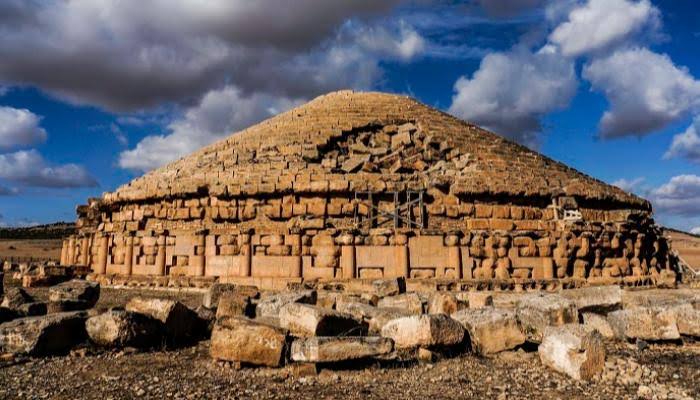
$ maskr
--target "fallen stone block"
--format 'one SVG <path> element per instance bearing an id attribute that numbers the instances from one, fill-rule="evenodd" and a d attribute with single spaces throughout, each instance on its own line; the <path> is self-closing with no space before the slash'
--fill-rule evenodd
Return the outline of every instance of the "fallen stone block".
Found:
<path id="1" fill-rule="evenodd" d="M 381 330 L 385 324 L 392 320 L 413 315 L 414 314 L 403 309 L 389 308 L 382 308 L 374 307 L 368 304 L 360 303 L 339 303 L 335 306 L 337 311 L 352 315 L 356 320 L 364 322 L 368 325 L 368 333 L 372 335 L 381 333 Z"/>
<path id="2" fill-rule="evenodd" d="M 530 341 L 538 343 L 542 340 L 542 336 L 546 327 L 552 326 L 559 326 L 570 323 L 578 323 L 578 311 L 574 303 L 556 294 L 548 294 L 546 295 L 537 295 L 527 296 L 519 301 L 516 306 L 516 316 L 524 332 Z"/>
<path id="3" fill-rule="evenodd" d="M 472 350 L 476 353 L 481 355 L 492 354 L 512 349 L 526 342 L 526 337 L 522 332 L 516 318 L 515 311 L 511 310 L 498 309 L 490 307 L 475 309 L 468 309 L 462 310 L 452 315 L 452 318 L 461 323 L 469 334 Z"/>
<path id="4" fill-rule="evenodd" d="M 199 335 L 200 337 L 209 338 L 213 329 L 214 325 L 216 321 L 216 313 L 212 310 L 201 305 L 194 310 L 199 320 L 198 327 Z"/>
<path id="5" fill-rule="evenodd" d="M 678 330 L 681 335 L 695 337 L 700 337 L 700 309 L 694 308 L 690 303 L 673 308 L 676 316 L 676 321 Z"/>
<path id="6" fill-rule="evenodd" d="M 406 293 L 398 295 L 385 297 L 379 300 L 377 304 L 378 308 L 384 308 L 403 309 L 414 314 L 423 314 L 423 304 L 417 293 Z"/>
<path id="7" fill-rule="evenodd" d="M 664 306 L 668 307 L 687 304 L 692 304 L 695 308 L 700 308 L 700 291 L 691 289 L 657 290 L 641 290 L 637 291 L 631 290 L 624 290 L 622 294 L 622 301 L 624 309 L 639 307 L 657 307 Z"/>
<path id="8" fill-rule="evenodd" d="M 93 307 L 93 305 L 91 302 L 83 300 L 62 300 L 58 301 L 51 301 L 47 303 L 47 313 L 54 313 L 61 312 L 74 311 L 87 310 Z"/>
<path id="9" fill-rule="evenodd" d="M 38 356 L 60 354 L 64 354 L 74 346 L 86 339 L 85 322 L 88 315 L 84 312 L 70 312 L 31 317 L 19 318 L 0 325 L 0 347 L 4 352 L 29 354 Z"/>
<path id="10" fill-rule="evenodd" d="M 363 325 L 351 315 L 311 305 L 298 303 L 291 303 L 282 307 L 279 314 L 280 324 L 282 328 L 288 329 L 290 333 L 296 336 L 327 336 L 350 335 L 361 335 L 366 332 L 366 327 Z"/>
<path id="11" fill-rule="evenodd" d="M 163 323 L 168 344 L 172 345 L 176 345 L 188 343 L 195 339 L 197 334 L 198 318 L 195 312 L 191 310 L 183 304 L 177 301 L 164 299 L 135 297 L 130 300 L 125 307 L 127 311 L 143 314 L 159 321 Z"/>
<path id="12" fill-rule="evenodd" d="M 658 307 L 638 307 L 634 308 L 616 311 L 607 314 L 607 319 L 617 338 L 622 339 L 663 340 L 675 340 L 680 338 L 680 333 L 676 321 L 676 315 L 673 309 Z"/>
<path id="13" fill-rule="evenodd" d="M 284 305 L 292 303 L 315 304 L 317 299 L 317 292 L 314 290 L 304 290 L 306 291 L 301 291 L 269 295 L 260 299 L 255 306 L 255 312 L 256 318 L 261 317 L 267 317 L 278 318 L 280 310 Z"/>
<path id="14" fill-rule="evenodd" d="M 3 300 L 0 306 L 8 308 L 15 310 L 23 304 L 33 302 L 34 300 L 24 289 L 16 287 L 11 287 L 6 290 Z"/>
<path id="15" fill-rule="evenodd" d="M 163 337 L 162 326 L 161 322 L 145 315 L 122 310 L 113 310 L 102 314 L 88 318 L 85 326 L 88 335 L 93 342 L 99 345 L 109 347 L 129 347 L 144 348 L 154 346 L 160 343 Z"/>
<path id="16" fill-rule="evenodd" d="M 589 380 L 598 375 L 604 370 L 606 354 L 601 335 L 596 331 L 591 331 L 578 324 L 568 324 L 560 326 L 546 328 L 542 342 L 538 348 L 538 353 L 543 364 L 555 370 L 578 380 Z"/>
<path id="17" fill-rule="evenodd" d="M 369 358 L 384 355 L 390 353 L 393 349 L 393 343 L 391 339 L 380 337 L 344 336 L 346 337 L 314 337 L 297 339 L 292 342 L 291 349 L 291 360 L 299 362 L 312 362 L 316 363 L 335 362 Z"/>
<path id="18" fill-rule="evenodd" d="M 72 301 L 84 301 L 92 307 L 97 303 L 100 293 L 100 287 L 99 283 L 76 279 L 53 286 L 49 288 L 49 302 Z"/>
<path id="19" fill-rule="evenodd" d="M 212 332 L 210 352 L 214 359 L 273 367 L 279 367 L 283 362 L 287 341 L 287 332 L 282 329 L 240 317 L 228 317 L 217 321 Z"/>
<path id="20" fill-rule="evenodd" d="M 493 306 L 493 297 L 491 294 L 482 292 L 468 292 L 467 297 L 468 307 L 474 309 L 482 308 L 487 307 Z"/>
<path id="21" fill-rule="evenodd" d="M 445 314 L 450 315 L 462 309 L 467 308 L 468 304 L 464 302 L 459 301 L 453 294 L 445 292 L 435 292 L 430 297 L 428 302 L 427 313 L 432 314 Z"/>
<path id="22" fill-rule="evenodd" d="M 218 282 L 211 285 L 203 297 L 202 305 L 210 309 L 217 308 L 220 300 L 223 295 L 232 292 L 249 297 L 252 299 L 258 298 L 260 294 L 256 286 L 239 285 L 224 283 L 218 283 Z"/>
<path id="23" fill-rule="evenodd" d="M 400 278 L 384 279 L 378 279 L 371 282 L 373 293 L 380 297 L 395 296 L 404 293 L 406 290 L 406 285 L 405 278 L 399 277 Z"/>
<path id="24" fill-rule="evenodd" d="M 390 321 L 381 329 L 381 336 L 393 339 L 396 348 L 429 347 L 446 347 L 455 345 L 461 343 L 464 338 L 464 329 L 461 324 L 448 316 L 443 314 L 425 315 L 405 317 Z"/>
<path id="25" fill-rule="evenodd" d="M 560 292 L 561 296 L 574 303 L 580 312 L 586 312 L 605 313 L 617 310 L 622 307 L 622 288 L 616 286 L 595 286 L 576 289 L 567 289 Z"/>
<path id="26" fill-rule="evenodd" d="M 583 320 L 583 324 L 585 328 L 598 331 L 603 338 L 610 339 L 615 337 L 615 333 L 612 328 L 606 317 L 602 315 L 590 312 L 582 313 Z"/>
<path id="27" fill-rule="evenodd" d="M 253 306 L 251 302 L 251 298 L 247 295 L 233 291 L 223 294 L 218 301 L 218 305 L 216 311 L 216 318 L 219 318 L 235 316 L 252 316 L 253 312 Z"/>

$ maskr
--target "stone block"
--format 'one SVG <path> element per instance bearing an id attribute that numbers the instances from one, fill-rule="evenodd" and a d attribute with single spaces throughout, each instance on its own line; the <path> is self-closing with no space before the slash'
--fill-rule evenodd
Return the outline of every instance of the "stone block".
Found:
<path id="1" fill-rule="evenodd" d="M 210 353 L 214 359 L 272 367 L 278 367 L 283 364 L 287 343 L 287 332 L 279 328 L 240 317 L 230 317 L 218 320 L 212 332 Z"/>
<path id="2" fill-rule="evenodd" d="M 299 362 L 303 362 L 324 363 L 363 359 L 385 355 L 389 353 L 393 350 L 393 341 L 387 338 L 379 337 L 343 336 L 345 337 L 315 337 L 295 339 L 291 346 L 291 360 Z"/>
<path id="3" fill-rule="evenodd" d="M 609 286 L 595 286 L 576 289 L 561 290 L 560 295 L 574 303 L 580 312 L 586 312 L 605 313 L 622 308 L 622 289 L 618 286 L 613 285 Z"/>
<path id="4" fill-rule="evenodd" d="M 461 323 L 468 332 L 472 349 L 476 353 L 482 355 L 498 353 L 499 352 L 512 349 L 526 342 L 526 337 L 522 332 L 513 310 L 499 309 L 491 307 L 485 307 L 477 309 L 467 309 L 459 311 L 451 316 L 452 318 Z"/>
<path id="5" fill-rule="evenodd" d="M 255 312 L 256 317 L 266 317 L 279 318 L 280 309 L 285 305 L 291 303 L 316 304 L 317 298 L 317 292 L 312 290 L 306 290 L 304 291 L 290 292 L 280 293 L 268 295 L 262 298 L 256 303 Z"/>
<path id="6" fill-rule="evenodd" d="M 238 293 L 254 299 L 259 297 L 259 292 L 257 287 L 251 286 L 230 284 L 228 283 L 220 283 L 216 282 L 210 286 L 203 296 L 202 305 L 210 309 L 217 308 L 219 300 L 224 294 L 232 292 Z"/>
<path id="7" fill-rule="evenodd" d="M 673 309 L 664 307 L 638 307 L 636 308 L 620 310 L 612 312 L 607 315 L 607 319 L 616 337 L 620 339 L 665 340 L 675 340 L 680 338 L 680 333 L 676 321 L 676 315 Z"/>
<path id="8" fill-rule="evenodd" d="M 419 296 L 415 293 L 405 293 L 397 295 L 385 297 L 379 300 L 377 304 L 378 308 L 387 308 L 402 309 L 415 314 L 423 314 L 423 305 Z"/>
<path id="9" fill-rule="evenodd" d="M 282 328 L 288 329 L 290 333 L 296 336 L 333 336 L 360 335 L 367 330 L 362 324 L 351 315 L 311 305 L 298 303 L 288 303 L 280 309 L 279 316 L 280 324 Z"/>
<path id="10" fill-rule="evenodd" d="M 68 301 L 82 301 L 88 303 L 90 308 L 97 303 L 100 293 L 100 287 L 99 283 L 82 280 L 72 280 L 54 286 L 49 289 L 49 301 L 53 302 Z"/>
<path id="11" fill-rule="evenodd" d="M 578 311 L 574 303 L 557 294 L 548 294 L 546 295 L 530 295 L 520 300 L 516 306 L 516 316 L 528 338 L 531 341 L 539 343 L 542 339 L 545 328 L 549 326 L 559 326 L 570 323 L 578 323 Z"/>
<path id="12" fill-rule="evenodd" d="M 22 353 L 37 356 L 63 354 L 67 352 L 86 338 L 85 323 L 87 316 L 86 312 L 69 312 L 40 316 L 21 318 L 0 325 L 0 349 L 5 352 Z"/>
<path id="13" fill-rule="evenodd" d="M 231 291 L 225 293 L 220 297 L 216 311 L 216 318 L 239 316 L 246 316 L 250 317 L 254 314 L 254 310 L 250 296 L 235 291 Z"/>
<path id="14" fill-rule="evenodd" d="M 393 339 L 396 349 L 407 348 L 421 347 L 434 348 L 443 348 L 453 346 L 462 342 L 464 338 L 464 329 L 461 324 L 448 316 L 443 314 L 435 315 L 424 315 L 399 318 L 388 322 L 381 330 L 381 336 Z"/>
<path id="15" fill-rule="evenodd" d="M 91 340 L 98 345 L 108 347 L 129 347 L 144 348 L 158 345 L 161 341 L 163 336 L 162 326 L 161 322 L 142 314 L 134 313 L 122 310 L 113 310 L 102 314 L 88 318 L 85 325 L 87 333 Z"/>
<path id="16" fill-rule="evenodd" d="M 454 294 L 446 292 L 434 292 L 429 299 L 427 309 L 427 313 L 432 314 L 445 314 L 450 315 L 462 309 L 467 308 L 467 303 L 459 301 Z"/>
<path id="17" fill-rule="evenodd" d="M 336 310 L 353 316 L 357 320 L 367 323 L 369 335 L 380 334 L 383 327 L 390 321 L 399 318 L 413 315 L 414 314 L 404 309 L 390 308 L 379 308 L 367 304 L 356 302 L 336 302 Z"/>
<path id="18" fill-rule="evenodd" d="M 615 333 L 612 328 L 606 317 L 603 315 L 590 312 L 582 312 L 583 321 L 583 325 L 588 329 L 595 330 L 599 332 L 603 338 L 610 339 L 615 337 Z"/>
<path id="19" fill-rule="evenodd" d="M 549 327 L 545 330 L 542 342 L 538 348 L 538 353 L 543 364 L 576 380 L 589 380 L 600 374 L 604 370 L 606 354 L 601 335 L 596 331 L 589 331 L 581 325 L 573 324 L 567 324 L 556 327 Z"/>
<path id="20" fill-rule="evenodd" d="M 680 334 L 685 336 L 700 337 L 700 309 L 694 307 L 690 304 L 684 304 L 684 305 L 675 307 L 674 311 L 676 315 L 677 327 Z"/>
<path id="21" fill-rule="evenodd" d="M 23 304 L 33 302 L 34 300 L 24 289 L 16 287 L 11 287 L 6 290 L 2 303 L 1 302 L 0 306 L 15 310 Z"/>
<path id="22" fill-rule="evenodd" d="M 148 316 L 157 320 L 163 323 L 167 340 L 169 344 L 174 345 L 185 344 L 190 342 L 196 338 L 198 323 L 198 318 L 195 312 L 178 301 L 152 298 L 146 298 L 134 297 L 126 305 L 126 310 Z"/>

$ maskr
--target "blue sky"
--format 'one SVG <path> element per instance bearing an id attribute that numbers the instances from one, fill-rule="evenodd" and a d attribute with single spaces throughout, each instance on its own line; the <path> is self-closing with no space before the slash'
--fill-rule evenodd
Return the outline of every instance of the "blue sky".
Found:
<path id="1" fill-rule="evenodd" d="M 272 0 L 244 1 L 155 0 L 145 3 L 135 0 L 82 2 L 5 0 L 0 5 L 0 225 L 14 226 L 75 219 L 75 206 L 116 187 L 143 173 L 208 143 L 328 91 L 346 88 L 402 93 L 503 134 L 593 176 L 651 199 L 660 223 L 686 230 L 700 229 L 700 9 L 693 0 L 531 0 L 419 1 L 336 1 L 299 0 L 288 10 Z"/>

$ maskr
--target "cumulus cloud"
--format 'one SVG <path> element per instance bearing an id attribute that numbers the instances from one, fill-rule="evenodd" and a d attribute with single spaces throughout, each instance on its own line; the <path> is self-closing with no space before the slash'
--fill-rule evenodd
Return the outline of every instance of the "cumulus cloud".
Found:
<path id="1" fill-rule="evenodd" d="M 668 214 L 690 217 L 700 215 L 700 176 L 691 174 L 674 176 L 666 183 L 653 190 L 649 196 L 656 210 Z"/>
<path id="2" fill-rule="evenodd" d="M 95 187 L 98 185 L 96 180 L 82 167 L 75 164 L 67 164 L 55 166 L 49 166 L 37 150 L 28 150 L 5 154 L 0 154 L 0 178 L 26 186 L 36 187 L 57 188 Z"/>
<path id="3" fill-rule="evenodd" d="M 621 189 L 631 193 L 639 193 L 641 190 L 641 186 L 645 181 L 645 177 L 639 177 L 632 179 L 626 179 L 622 178 L 612 182 L 612 185 L 619 187 Z"/>
<path id="4" fill-rule="evenodd" d="M 697 116 L 689 127 L 682 133 L 675 135 L 669 148 L 664 155 L 666 159 L 679 157 L 684 158 L 692 162 L 700 164 L 700 116 Z"/>
<path id="5" fill-rule="evenodd" d="M 662 128 L 700 106 L 700 81 L 694 79 L 685 67 L 675 65 L 667 55 L 655 53 L 645 48 L 633 48 L 614 52 L 608 56 L 594 60 L 584 66 L 583 73 L 584 78 L 591 82 L 593 88 L 604 93 L 610 103 L 610 110 L 605 112 L 600 122 L 600 132 L 602 137 L 616 137 L 630 135 L 641 136 Z"/>
<path id="6" fill-rule="evenodd" d="M 0 106 L 0 149 L 5 149 L 26 146 L 45 141 L 47 136 L 46 131 L 40 127 L 41 118 L 29 110 Z"/>
<path id="7" fill-rule="evenodd" d="M 232 86 L 227 86 L 222 89 L 210 92 L 203 97 L 199 104 L 187 110 L 182 118 L 176 120 L 169 124 L 167 134 L 148 136 L 138 143 L 135 148 L 121 153 L 119 159 L 119 165 L 123 168 L 141 171 L 146 171 L 157 167 L 181 157 L 201 147 L 272 115 L 288 109 L 298 103 L 293 100 L 274 97 L 267 95 L 255 94 L 247 96 L 243 95 L 240 90 Z"/>
<path id="8" fill-rule="evenodd" d="M 484 57 L 479 68 L 470 79 L 463 76 L 454 85 L 454 93 L 449 112 L 457 116 L 474 122 L 528 145 L 535 145 L 541 128 L 541 117 L 546 113 L 566 107 L 575 93 L 578 85 L 573 61 L 564 58 L 550 47 L 546 47 L 535 53 L 521 47 L 517 47 L 508 52 L 500 52 L 492 53 Z"/>
<path id="9" fill-rule="evenodd" d="M 566 21 L 560 24 L 549 36 L 549 41 L 559 46 L 563 55 L 574 57 L 597 52 L 608 49 L 626 42 L 633 40 L 643 32 L 655 32 L 661 25 L 660 11 L 647 0 L 636 1 L 622 0 L 589 0 L 588 2 L 571 10 Z"/>
<path id="10" fill-rule="evenodd" d="M 340 0 L 336 1 L 300 0 L 291 7 L 281 7 L 277 0 L 217 0 L 207 1 L 183 0 L 63 1 L 31 2 L 13 0 L 0 3 L 0 80 L 17 84 L 33 85 L 63 99 L 80 104 L 88 104 L 119 112 L 152 107 L 171 101 L 177 102 L 198 97 L 227 83 L 234 84 L 246 93 L 264 89 L 291 98 L 315 95 L 353 82 L 338 80 L 315 81 L 314 74 L 321 70 L 313 67 L 319 51 L 335 51 L 334 40 L 340 27 L 348 20 L 369 18 L 389 12 L 399 1 Z M 420 44 L 418 35 L 407 28 L 397 48 L 390 48 L 400 58 L 410 57 Z M 300 55 L 309 55 L 302 61 Z"/>
<path id="11" fill-rule="evenodd" d="M 693 228 L 690 230 L 690 233 L 697 235 L 700 235 L 700 226 Z"/>

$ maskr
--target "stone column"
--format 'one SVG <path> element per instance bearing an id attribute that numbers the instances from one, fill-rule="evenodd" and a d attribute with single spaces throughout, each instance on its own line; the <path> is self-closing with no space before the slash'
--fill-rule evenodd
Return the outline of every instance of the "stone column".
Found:
<path id="1" fill-rule="evenodd" d="M 341 246 L 341 265 L 342 277 L 346 279 L 351 279 L 356 278 L 356 250 L 354 244 Z"/>
<path id="2" fill-rule="evenodd" d="M 98 274 L 106 274 L 107 263 L 108 253 L 108 244 L 109 236 L 103 233 L 98 236 L 98 248 L 97 257 L 96 268 L 94 272 Z"/>
<path id="3" fill-rule="evenodd" d="M 194 250 L 194 256 L 190 259 L 190 263 L 193 270 L 195 276 L 205 276 L 205 255 L 206 235 L 207 231 L 200 231 L 196 233 L 195 247 Z"/>
<path id="4" fill-rule="evenodd" d="M 247 277 L 251 276 L 252 252 L 251 235 L 246 233 L 239 235 L 239 239 L 241 243 L 241 253 L 242 259 L 240 271 L 240 276 Z"/>
<path id="5" fill-rule="evenodd" d="M 127 235 L 125 238 L 124 261 L 124 269 L 127 275 L 133 275 L 133 254 L 134 238 L 132 233 L 127 233 Z"/>
<path id="6" fill-rule="evenodd" d="M 461 252 L 459 246 L 449 246 L 448 249 L 448 268 L 452 268 L 456 271 L 457 275 L 457 279 L 463 279 L 463 271 L 461 259 Z"/>
<path id="7" fill-rule="evenodd" d="M 80 265 L 87 266 L 88 266 L 90 249 L 89 242 L 90 240 L 88 236 L 85 236 L 81 238 L 81 244 L 80 242 L 81 247 L 80 260 L 79 259 Z"/>
<path id="8" fill-rule="evenodd" d="M 166 276 L 166 235 L 159 235 L 157 239 L 157 246 L 156 265 L 157 273 L 161 276 Z"/>
<path id="9" fill-rule="evenodd" d="M 74 265 L 75 261 L 75 236 L 70 236 L 68 242 L 67 261 L 66 265 Z"/>
<path id="10" fill-rule="evenodd" d="M 289 244 L 291 245 L 293 250 L 292 252 L 295 256 L 294 264 L 291 273 L 291 277 L 299 278 L 303 276 L 303 269 L 302 248 L 301 235 L 297 233 L 293 233 L 288 235 Z"/>
<path id="11" fill-rule="evenodd" d="M 68 245 L 68 241 L 64 239 L 62 242 L 61 254 L 60 259 L 60 265 L 67 265 L 67 255 Z"/>
<path id="12" fill-rule="evenodd" d="M 410 278 L 409 253 L 409 247 L 406 245 L 396 245 L 395 248 L 395 266 L 396 272 L 398 277 Z"/>

